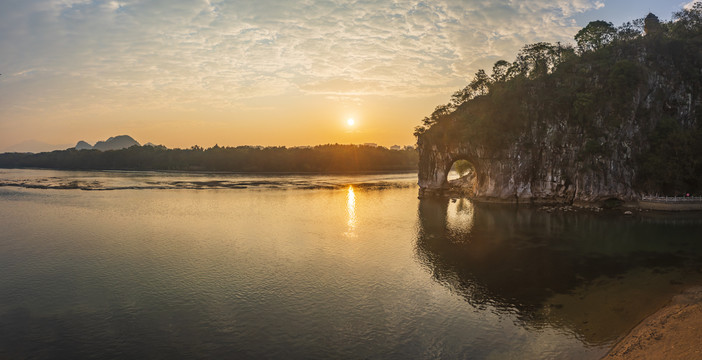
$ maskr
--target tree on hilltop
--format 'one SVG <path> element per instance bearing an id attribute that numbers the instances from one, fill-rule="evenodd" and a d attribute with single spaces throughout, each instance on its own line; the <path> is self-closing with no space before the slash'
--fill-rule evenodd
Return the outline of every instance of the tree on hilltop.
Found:
<path id="1" fill-rule="evenodd" d="M 582 53 L 588 51 L 595 51 L 610 43 L 614 39 L 617 34 L 617 30 L 612 23 L 599 20 L 589 23 L 574 36 L 577 43 L 579 51 Z"/>

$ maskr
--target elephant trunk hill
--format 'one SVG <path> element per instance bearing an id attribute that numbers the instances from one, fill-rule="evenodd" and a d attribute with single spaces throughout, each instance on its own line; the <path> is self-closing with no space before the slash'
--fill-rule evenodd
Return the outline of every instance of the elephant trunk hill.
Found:
<path id="1" fill-rule="evenodd" d="M 525 46 L 513 63 L 498 60 L 490 77 L 481 69 L 468 86 L 454 95 L 450 104 L 439 106 L 415 133 L 418 137 L 420 195 L 444 194 L 451 189 L 446 177 L 454 161 L 467 160 L 472 164 L 475 177 L 474 196 L 479 199 L 506 201 L 568 203 L 605 201 L 613 198 L 624 201 L 634 201 L 642 195 L 677 195 L 702 193 L 702 7 L 699 3 L 692 8 L 677 13 L 671 22 L 660 22 L 653 14 L 618 28 L 602 21 L 592 22 L 576 36 L 578 47 L 540 43 Z"/>

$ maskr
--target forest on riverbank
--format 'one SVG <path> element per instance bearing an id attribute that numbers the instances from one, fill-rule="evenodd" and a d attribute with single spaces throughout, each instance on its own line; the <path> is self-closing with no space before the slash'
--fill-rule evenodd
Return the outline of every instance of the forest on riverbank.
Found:
<path id="1" fill-rule="evenodd" d="M 248 146 L 228 147 L 215 146 L 205 149 L 196 145 L 188 149 L 170 149 L 160 146 L 133 146 L 125 149 L 108 151 L 71 149 L 34 154 L 28 153 L 8 153 L 0 154 L 0 168 L 40 168 L 78 170 L 165 170 L 198 171 L 255 172 L 305 172 L 328 173 L 412 171 L 417 169 L 418 156 L 415 149 L 392 150 L 379 146 L 327 144 L 313 147 L 300 147 L 296 148 Z"/>

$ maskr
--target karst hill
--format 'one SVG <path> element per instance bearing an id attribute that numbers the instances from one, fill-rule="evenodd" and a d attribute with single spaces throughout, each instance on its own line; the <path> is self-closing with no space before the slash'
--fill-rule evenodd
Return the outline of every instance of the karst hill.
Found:
<path id="1" fill-rule="evenodd" d="M 416 131 L 420 156 L 419 175 L 420 195 L 443 194 L 449 187 L 446 176 L 455 160 L 465 159 L 472 164 L 476 175 L 475 194 L 477 198 L 507 201 L 568 203 L 601 201 L 612 198 L 629 201 L 646 194 L 702 193 L 702 4 L 698 3 L 693 7 L 676 13 L 671 22 L 662 22 L 653 14 L 617 27 L 603 21 L 592 22 L 575 36 L 576 46 L 540 43 L 525 46 L 513 62 L 497 61 L 490 74 L 480 69 L 468 86 L 454 94 L 449 104 L 439 106 Z"/>

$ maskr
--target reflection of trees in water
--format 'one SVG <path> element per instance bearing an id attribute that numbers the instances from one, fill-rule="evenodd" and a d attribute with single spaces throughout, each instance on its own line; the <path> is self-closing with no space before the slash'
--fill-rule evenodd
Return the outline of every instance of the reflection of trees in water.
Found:
<path id="1" fill-rule="evenodd" d="M 417 238 L 417 253 L 420 260 L 439 282 L 449 287 L 476 307 L 493 306 L 500 311 L 514 312 L 526 325 L 535 326 L 540 324 L 565 325 L 593 344 L 618 336 L 620 329 L 607 329 L 608 316 L 617 316 L 617 303 L 635 295 L 658 296 L 647 292 L 669 287 L 671 276 L 654 279 L 650 289 L 631 285 L 635 278 L 647 270 L 668 273 L 699 267 L 702 247 L 695 239 L 702 230 L 700 219 L 673 226 L 666 224 L 666 219 L 639 219 L 594 214 L 548 213 L 510 206 L 473 205 L 466 200 L 422 199 L 419 205 L 419 226 Z M 604 290 L 618 299 L 597 299 L 590 295 Z M 613 332 L 596 334 L 587 333 L 592 328 Z M 582 314 L 592 310 L 592 315 Z M 559 304 L 551 303 L 558 298 Z"/>

